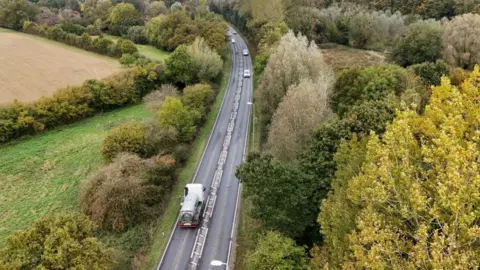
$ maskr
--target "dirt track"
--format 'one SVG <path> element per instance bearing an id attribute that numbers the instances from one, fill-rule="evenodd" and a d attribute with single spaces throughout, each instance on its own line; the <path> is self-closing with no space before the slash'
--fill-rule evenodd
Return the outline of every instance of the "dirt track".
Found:
<path id="1" fill-rule="evenodd" d="M 71 48 L 65 45 L 18 33 L 0 32 L 0 104 L 9 103 L 15 99 L 26 102 L 36 100 L 43 96 L 48 96 L 60 88 L 70 85 L 77 85 L 82 84 L 86 79 L 103 78 L 117 71 L 121 70 L 121 66 L 115 59 L 111 59 L 83 51 L 79 49 Z"/>

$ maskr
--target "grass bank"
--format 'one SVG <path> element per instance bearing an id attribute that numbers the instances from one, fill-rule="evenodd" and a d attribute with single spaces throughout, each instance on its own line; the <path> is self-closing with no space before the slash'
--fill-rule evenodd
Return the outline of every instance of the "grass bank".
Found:
<path id="1" fill-rule="evenodd" d="M 123 122 L 147 118 L 151 114 L 141 105 L 137 105 L 102 114 L 31 137 L 19 140 L 0 147 L 0 247 L 4 244 L 7 238 L 12 232 L 29 227 L 31 223 L 42 216 L 57 213 L 78 211 L 78 194 L 80 183 L 91 173 L 104 163 L 100 150 L 101 142 L 109 130 Z"/>
<path id="2" fill-rule="evenodd" d="M 226 92 L 232 63 L 230 51 L 228 51 L 226 60 L 224 64 L 222 81 L 216 88 L 218 92 L 214 103 L 205 123 L 198 136 L 193 144 L 193 150 L 190 158 L 185 166 L 180 173 L 178 182 L 173 189 L 171 197 L 169 201 L 168 206 L 163 216 L 157 220 L 157 225 L 152 236 L 153 241 L 139 269 L 148 270 L 155 269 L 158 262 L 165 249 L 169 237 L 172 229 L 176 221 L 179 209 L 180 199 L 183 193 L 183 187 L 192 180 L 204 150 L 220 109 L 223 98 Z"/>

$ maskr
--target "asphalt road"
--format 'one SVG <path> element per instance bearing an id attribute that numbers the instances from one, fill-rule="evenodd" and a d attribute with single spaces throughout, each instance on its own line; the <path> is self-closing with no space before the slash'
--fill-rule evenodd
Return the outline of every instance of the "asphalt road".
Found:
<path id="1" fill-rule="evenodd" d="M 210 266 L 211 260 L 219 260 L 225 262 L 229 259 L 229 252 L 231 243 L 232 229 L 234 225 L 234 221 L 239 184 L 238 179 L 234 176 L 236 168 L 242 161 L 248 135 L 249 120 L 251 107 L 248 103 L 252 101 L 253 78 L 243 78 L 243 69 L 249 69 L 253 72 L 251 56 L 243 56 L 242 51 L 247 48 L 246 43 L 239 35 L 234 35 L 235 44 L 229 43 L 232 53 L 232 66 L 227 90 L 215 125 L 194 179 L 194 183 L 202 183 L 206 188 L 206 197 L 210 192 L 210 188 L 221 152 L 234 104 L 235 96 L 241 80 L 244 80 L 241 84 L 242 89 L 235 126 L 233 131 L 226 161 L 223 170 L 222 179 L 218 191 L 213 215 L 209 223 L 209 230 L 200 261 L 197 269 L 225 269 L 225 266 L 219 267 Z M 191 256 L 198 229 L 176 228 L 172 234 L 168 245 L 161 259 L 157 269 L 174 270 L 187 270 L 191 261 Z"/>

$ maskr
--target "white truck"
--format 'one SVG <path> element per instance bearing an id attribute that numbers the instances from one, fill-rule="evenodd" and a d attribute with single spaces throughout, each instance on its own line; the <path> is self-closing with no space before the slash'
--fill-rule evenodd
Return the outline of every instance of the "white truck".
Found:
<path id="1" fill-rule="evenodd" d="M 205 209 L 205 194 L 204 196 L 205 189 L 202 184 L 187 184 L 184 188 L 184 196 L 183 200 L 181 204 L 180 215 L 178 223 L 179 228 L 180 227 L 195 228 L 200 224 L 204 209 Z"/>

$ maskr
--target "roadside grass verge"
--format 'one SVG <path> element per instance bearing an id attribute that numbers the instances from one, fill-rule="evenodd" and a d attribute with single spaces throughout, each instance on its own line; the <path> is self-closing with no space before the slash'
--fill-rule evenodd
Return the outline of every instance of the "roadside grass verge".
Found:
<path id="1" fill-rule="evenodd" d="M 160 61 L 164 61 L 168 56 L 169 52 L 161 50 L 153 46 L 149 45 L 147 45 L 135 44 L 140 54 L 152 60 Z M 120 37 L 111 35 L 104 35 L 104 37 L 108 38 L 115 41 L 119 39 L 120 39 Z"/>
<path id="2" fill-rule="evenodd" d="M 219 114 L 222 101 L 225 95 L 228 84 L 230 71 L 232 66 L 230 50 L 228 50 L 226 60 L 223 69 L 223 76 L 220 84 L 215 87 L 218 91 L 215 101 L 203 127 L 192 146 L 193 150 L 191 156 L 187 162 L 186 166 L 180 172 L 178 181 L 172 190 L 171 197 L 168 203 L 168 207 L 162 217 L 157 220 L 157 225 L 153 232 L 152 239 L 152 243 L 145 255 L 144 260 L 138 269 L 150 270 L 155 269 L 164 251 L 177 217 L 184 186 L 192 181 L 194 175 L 215 123 L 218 114 Z"/>
<path id="3" fill-rule="evenodd" d="M 28 228 L 32 222 L 45 215 L 67 212 L 78 212 L 78 195 L 80 184 L 86 177 L 104 163 L 100 150 L 101 143 L 105 135 L 114 127 L 126 121 L 141 120 L 147 118 L 150 114 L 143 105 L 135 105 L 99 115 L 48 131 L 44 133 L 9 143 L 0 147 L 0 247 L 4 245 L 7 238 L 12 232 Z"/>

